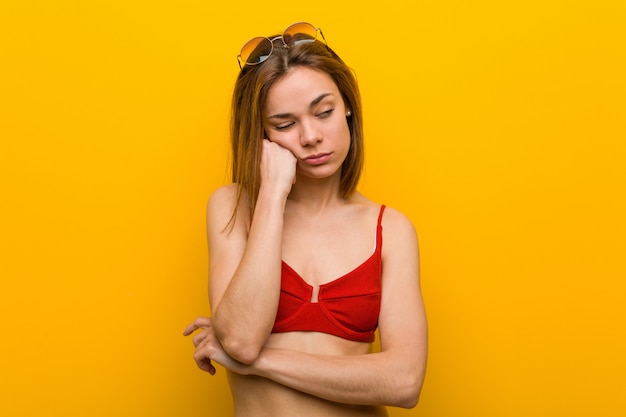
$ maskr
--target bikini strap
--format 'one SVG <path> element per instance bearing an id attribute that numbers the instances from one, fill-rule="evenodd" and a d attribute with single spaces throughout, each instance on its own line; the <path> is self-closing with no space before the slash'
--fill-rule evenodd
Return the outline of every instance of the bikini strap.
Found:
<path id="1" fill-rule="evenodd" d="M 382 223 L 382 221 L 383 213 L 386 207 L 385 205 L 381 205 L 378 218 L 378 226 L 380 227 Z"/>
<path id="2" fill-rule="evenodd" d="M 381 252 L 382 248 L 382 221 L 383 213 L 386 207 L 385 205 L 381 205 L 379 214 L 376 232 L 376 250 Z"/>

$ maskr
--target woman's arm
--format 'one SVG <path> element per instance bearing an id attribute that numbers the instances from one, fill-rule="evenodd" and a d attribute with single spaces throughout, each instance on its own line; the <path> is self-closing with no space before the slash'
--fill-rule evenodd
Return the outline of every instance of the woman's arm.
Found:
<path id="1" fill-rule="evenodd" d="M 379 330 L 381 341 L 381 353 L 350 356 L 334 356 L 307 354 L 300 352 L 267 348 L 262 350 L 257 360 L 250 366 L 241 366 L 221 353 L 218 346 L 211 354 L 213 359 L 235 372 L 262 376 L 297 390 L 332 401 L 351 404 L 390 405 L 411 408 L 417 403 L 425 372 L 427 347 L 427 329 L 425 312 L 419 285 L 419 267 L 417 238 L 413 227 L 409 220 L 396 211 L 387 210 L 383 221 L 384 233 L 383 258 L 383 284 L 381 310 L 379 320 Z"/>
<path id="2" fill-rule="evenodd" d="M 233 358 L 243 363 L 253 363 L 272 329 L 279 300 L 284 206 L 295 177 L 295 157 L 287 150 L 265 140 L 261 168 L 261 186 L 253 217 L 250 225 L 249 204 L 241 204 L 232 231 L 225 227 L 229 221 L 236 203 L 237 186 L 227 186 L 216 191 L 210 198 L 207 209 L 207 229 L 210 261 L 209 276 L 209 292 L 212 309 L 212 328 L 225 351 Z"/>

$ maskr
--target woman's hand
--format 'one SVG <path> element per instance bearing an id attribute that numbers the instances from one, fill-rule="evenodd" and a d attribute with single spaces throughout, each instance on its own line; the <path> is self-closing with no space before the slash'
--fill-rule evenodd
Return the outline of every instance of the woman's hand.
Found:
<path id="1" fill-rule="evenodd" d="M 195 347 L 194 358 L 199 368 L 214 376 L 216 370 L 211 361 L 211 356 L 210 352 L 211 348 L 211 344 L 219 344 L 219 342 L 215 336 L 211 323 L 211 319 L 206 317 L 197 317 L 192 323 L 187 326 L 183 332 L 183 336 L 189 336 L 195 331 L 200 329 L 202 330 L 191 339 Z"/>
<path id="2" fill-rule="evenodd" d="M 226 354 L 221 344 L 215 335 L 210 318 L 204 317 L 198 317 L 184 330 L 183 335 L 188 336 L 197 330 L 201 330 L 191 339 L 195 347 L 194 358 L 199 368 L 207 372 L 212 375 L 216 374 L 216 369 L 212 362 L 214 361 L 234 372 L 245 375 L 250 373 L 250 367 L 244 365 L 236 361 Z"/>
<path id="3" fill-rule="evenodd" d="M 288 194 L 296 180 L 296 169 L 297 159 L 292 152 L 276 143 L 266 139 L 263 142 L 263 149 L 260 169 L 261 171 L 261 186 L 276 186 L 278 190 Z"/>

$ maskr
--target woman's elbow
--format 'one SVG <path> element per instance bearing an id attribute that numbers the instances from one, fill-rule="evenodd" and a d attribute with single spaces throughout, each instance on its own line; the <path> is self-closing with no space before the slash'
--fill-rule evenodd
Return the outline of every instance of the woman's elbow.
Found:
<path id="1" fill-rule="evenodd" d="M 397 394 L 392 404 L 389 405 L 409 409 L 413 408 L 418 404 L 423 383 L 423 375 L 419 374 L 405 374 L 402 382 L 395 392 Z"/>
<path id="2" fill-rule="evenodd" d="M 419 391 L 417 392 L 400 399 L 397 403 L 392 405 L 402 408 L 409 409 L 415 408 L 414 407 L 418 404 L 419 400 L 420 392 Z"/>
<path id="3" fill-rule="evenodd" d="M 262 346 L 259 346 L 248 339 L 244 339 L 232 337 L 227 337 L 220 341 L 225 353 L 233 359 L 245 365 L 250 365 L 255 362 L 261 350 Z"/>
<path id="4" fill-rule="evenodd" d="M 235 328 L 231 322 L 227 321 L 220 321 L 219 316 L 215 314 L 213 322 L 213 327 L 216 337 L 225 353 L 234 360 L 246 365 L 252 364 L 258 356 L 263 346 L 261 342 L 256 342 L 252 332 L 242 329 Z"/>

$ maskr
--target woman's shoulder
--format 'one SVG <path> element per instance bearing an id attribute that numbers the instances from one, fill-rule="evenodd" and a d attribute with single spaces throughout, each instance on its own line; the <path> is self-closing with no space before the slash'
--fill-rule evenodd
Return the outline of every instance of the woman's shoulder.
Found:
<path id="1" fill-rule="evenodd" d="M 414 225 L 410 218 L 405 214 L 397 209 L 393 207 L 385 206 L 383 221 L 388 225 L 394 228 L 397 228 L 414 230 Z"/>
<path id="2" fill-rule="evenodd" d="M 392 257 L 398 258 L 402 258 L 419 252 L 419 243 L 416 229 L 410 218 L 402 212 L 392 207 L 386 207 L 384 213 L 382 220 L 382 232 L 384 244 L 383 247 L 383 257 L 388 260 Z"/>
<path id="3" fill-rule="evenodd" d="M 382 213 L 382 218 L 381 220 L 384 227 L 386 226 L 392 229 L 408 229 L 414 231 L 414 227 L 412 222 L 409 217 L 399 210 L 384 203 L 379 203 L 372 200 L 362 194 L 358 193 L 354 195 L 353 202 L 356 204 L 360 205 L 363 210 L 380 213 Z"/>
<path id="4" fill-rule="evenodd" d="M 207 207 L 207 219 L 208 223 L 227 224 L 234 220 L 237 224 L 241 220 L 249 219 L 250 215 L 250 207 L 249 200 L 245 191 L 241 190 L 238 184 L 232 183 L 218 187 L 212 192 L 208 200 Z"/>
<path id="5" fill-rule="evenodd" d="M 209 199 L 209 203 L 213 202 L 217 202 L 221 204 L 230 202 L 231 204 L 235 202 L 239 191 L 238 184 L 232 183 L 231 184 L 223 185 L 215 189 L 210 195 Z"/>
<path id="6" fill-rule="evenodd" d="M 245 191 L 241 189 L 238 184 L 233 183 L 221 186 L 214 190 L 209 197 L 208 204 L 210 206 L 216 206 L 216 208 L 225 208 L 231 211 L 239 204 L 239 209 L 245 208 L 241 206 L 249 206 L 249 200 Z"/>

